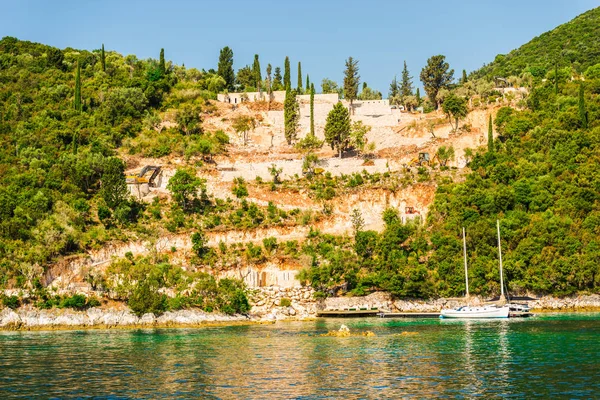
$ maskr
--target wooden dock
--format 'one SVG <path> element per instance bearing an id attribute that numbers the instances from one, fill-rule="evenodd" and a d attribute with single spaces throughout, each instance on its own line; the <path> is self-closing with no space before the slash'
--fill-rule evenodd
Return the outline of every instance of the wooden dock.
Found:
<path id="1" fill-rule="evenodd" d="M 377 315 L 382 318 L 439 318 L 440 313 L 434 312 L 382 312 Z"/>
<path id="2" fill-rule="evenodd" d="M 353 317 L 375 317 L 381 312 L 377 309 L 349 309 L 345 310 L 325 310 L 317 311 L 317 317 L 334 317 L 338 318 Z"/>

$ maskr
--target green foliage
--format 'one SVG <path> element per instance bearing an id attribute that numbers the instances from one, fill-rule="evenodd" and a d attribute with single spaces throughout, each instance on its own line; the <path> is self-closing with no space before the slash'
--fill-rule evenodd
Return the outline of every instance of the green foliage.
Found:
<path id="1" fill-rule="evenodd" d="M 248 196 L 248 190 L 245 181 L 243 177 L 236 177 L 233 182 L 234 184 L 232 188 L 232 192 L 238 199 L 242 199 Z"/>
<path id="2" fill-rule="evenodd" d="M 303 84 L 302 76 L 301 63 L 299 60 L 298 64 L 297 77 L 297 93 L 301 94 L 303 92 L 302 87 L 303 89 L 302 82 Z"/>
<path id="3" fill-rule="evenodd" d="M 404 99 L 409 96 L 412 96 L 413 93 L 412 88 L 413 88 L 412 83 L 412 78 L 409 73 L 407 66 L 406 61 L 404 61 L 404 65 L 402 73 L 402 79 L 401 84 L 399 90 L 399 92 L 402 97 L 402 99 Z"/>
<path id="4" fill-rule="evenodd" d="M 324 94 L 328 94 L 337 93 L 341 95 L 343 93 L 343 89 L 339 87 L 337 83 L 329 79 L 325 78 L 322 81 L 321 86 L 323 95 Z"/>
<path id="5" fill-rule="evenodd" d="M 315 135 L 314 112 L 314 100 L 315 92 L 314 85 L 311 85 L 310 88 L 310 134 L 313 138 Z M 308 81 L 308 74 L 307 76 L 307 81 Z M 308 82 L 307 82 L 307 86 L 308 86 Z"/>
<path id="6" fill-rule="evenodd" d="M 447 115 L 449 119 L 454 119 L 455 123 L 454 130 L 457 131 L 458 129 L 459 120 L 466 117 L 468 113 L 467 102 L 465 98 L 458 96 L 451 92 L 444 100 L 442 107 L 443 111 Z"/>
<path id="7" fill-rule="evenodd" d="M 291 89 L 291 78 L 290 65 L 290 61 L 288 56 L 285 57 L 284 66 L 283 86 L 287 92 L 288 89 L 292 90 Z"/>
<path id="8" fill-rule="evenodd" d="M 79 112 L 83 111 L 82 110 L 81 93 L 81 77 L 80 75 L 81 71 L 80 64 L 81 63 L 77 62 L 76 76 L 75 81 L 75 90 L 74 109 Z"/>
<path id="9" fill-rule="evenodd" d="M 352 103 L 353 101 L 357 99 L 358 93 L 358 89 L 360 77 L 358 74 L 359 69 L 358 66 L 358 61 L 350 57 L 345 61 L 344 80 L 343 86 L 344 92 L 344 98 Z"/>
<path id="10" fill-rule="evenodd" d="M 113 210 L 126 201 L 129 196 L 129 192 L 127 188 L 124 172 L 124 166 L 122 161 L 118 158 L 112 157 L 107 160 L 101 178 L 102 187 L 100 192 L 107 205 Z"/>
<path id="11" fill-rule="evenodd" d="M 494 144 L 492 119 L 492 115 L 490 113 L 488 124 L 488 143 L 487 141 L 488 148 L 488 152 L 493 153 L 494 149 Z"/>
<path id="12" fill-rule="evenodd" d="M 146 279 L 139 282 L 135 285 L 131 294 L 127 301 L 129 308 L 139 317 L 147 313 L 152 313 L 156 315 L 160 315 L 166 310 L 167 302 L 166 295 L 159 293 L 157 283 L 149 279 Z"/>
<path id="13" fill-rule="evenodd" d="M 505 55 L 498 55 L 494 61 L 473 73 L 473 77 L 478 78 L 484 77 L 490 80 L 497 76 L 505 77 L 512 76 L 517 76 L 527 70 L 535 77 L 540 75 L 538 71 L 542 70 L 547 71 L 553 68 L 557 61 L 560 66 L 567 65 L 572 66 L 576 73 L 582 73 L 592 66 L 598 63 L 598 54 L 600 54 L 600 43 L 592 38 L 600 37 L 600 8 L 595 8 L 580 15 L 572 20 L 536 37 L 529 42 Z"/>
<path id="14" fill-rule="evenodd" d="M 348 111 L 341 102 L 338 102 L 328 114 L 325 127 L 325 139 L 328 144 L 339 153 L 340 158 L 342 157 L 342 153 L 346 150 L 349 144 L 350 140 L 351 125 L 350 124 L 350 116 Z"/>
<path id="15" fill-rule="evenodd" d="M 19 297 L 15 295 L 8 296 L 4 295 L 1 296 L 1 297 L 3 305 L 11 309 L 17 309 L 20 305 L 21 303 Z"/>
<path id="16" fill-rule="evenodd" d="M 299 128 L 300 111 L 298 102 L 296 98 L 296 91 L 291 89 L 287 86 L 285 99 L 284 104 L 284 125 L 286 142 L 290 145 L 296 141 L 298 128 Z"/>
<path id="17" fill-rule="evenodd" d="M 445 56 L 441 55 L 437 55 L 430 57 L 427 61 L 427 65 L 422 70 L 420 76 L 421 81 L 430 101 L 434 104 L 438 104 L 438 93 L 440 89 L 445 88 L 452 82 L 453 78 L 454 70 L 449 68 L 449 64 L 445 60 Z"/>
<path id="18" fill-rule="evenodd" d="M 291 305 L 292 304 L 290 299 L 288 298 L 281 298 L 280 301 L 279 306 L 282 307 L 290 307 Z"/>
<path id="19" fill-rule="evenodd" d="M 588 127 L 588 117 L 585 104 L 584 92 L 584 88 L 582 83 L 579 86 L 578 108 L 579 114 L 580 124 L 582 128 L 587 129 Z"/>
<path id="20" fill-rule="evenodd" d="M 234 90 L 235 74 L 233 68 L 233 50 L 226 46 L 220 50 L 217 74 L 224 79 L 225 83 L 225 87 L 230 91 Z"/>
<path id="21" fill-rule="evenodd" d="M 254 60 L 252 69 L 256 90 L 258 92 L 260 91 L 262 78 L 260 64 L 259 59 L 259 55 L 255 53 Z"/>
<path id="22" fill-rule="evenodd" d="M 204 179 L 198 178 L 193 170 L 179 169 L 170 179 L 167 185 L 167 189 L 171 192 L 173 198 L 183 210 L 192 210 L 198 201 L 198 190 L 205 194 L 206 188 Z"/>
<path id="23" fill-rule="evenodd" d="M 196 106 L 186 105 L 176 112 L 175 121 L 178 125 L 181 132 L 187 135 L 202 134 L 202 125 L 201 127 L 202 120 L 200 116 L 201 109 Z"/>

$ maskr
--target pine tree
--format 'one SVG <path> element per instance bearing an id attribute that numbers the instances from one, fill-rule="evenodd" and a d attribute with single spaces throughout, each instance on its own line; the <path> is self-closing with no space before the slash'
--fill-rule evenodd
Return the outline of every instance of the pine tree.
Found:
<path id="1" fill-rule="evenodd" d="M 259 59 L 259 55 L 255 54 L 254 58 L 253 69 L 253 73 L 256 84 L 256 91 L 260 93 L 260 89 L 262 78 Z"/>
<path id="2" fill-rule="evenodd" d="M 314 114 L 314 100 L 315 92 L 314 85 L 311 85 L 310 90 L 310 135 L 314 137 L 315 135 Z"/>
<path id="3" fill-rule="evenodd" d="M 101 53 L 101 61 L 102 71 L 105 72 L 106 70 L 106 62 L 105 53 L 104 44 L 102 44 Z"/>
<path id="4" fill-rule="evenodd" d="M 391 83 L 390 86 L 389 93 L 388 97 L 390 101 L 390 104 L 395 104 L 395 98 L 397 97 L 399 89 L 397 79 L 395 75 L 394 78 Z"/>
<path id="5" fill-rule="evenodd" d="M 226 46 L 220 50 L 217 74 L 225 80 L 226 84 L 226 89 L 230 91 L 234 90 L 235 76 L 233 65 L 233 50 Z"/>
<path id="6" fill-rule="evenodd" d="M 578 102 L 579 114 L 580 122 L 583 129 L 587 129 L 588 127 L 588 121 L 584 95 L 584 88 L 582 83 L 581 82 L 579 89 L 579 98 Z"/>
<path id="7" fill-rule="evenodd" d="M 420 106 L 422 101 L 420 93 L 420 89 L 418 87 L 416 90 L 416 98 L 417 106 Z"/>
<path id="8" fill-rule="evenodd" d="M 284 64 L 284 69 L 283 84 L 286 91 L 288 87 L 291 88 L 291 80 L 290 65 L 290 61 L 288 56 L 286 56 Z"/>
<path id="9" fill-rule="evenodd" d="M 306 85 L 305 87 L 306 91 L 310 91 L 311 88 L 310 83 L 309 75 L 307 73 L 306 80 Z"/>
<path id="10" fill-rule="evenodd" d="M 298 62 L 298 70 L 297 81 L 298 87 L 297 85 L 297 90 L 299 94 L 302 94 L 302 75 L 301 66 L 301 62 Z"/>
<path id="11" fill-rule="evenodd" d="M 282 77 L 281 72 L 281 68 L 276 66 L 274 75 L 273 84 L 274 90 L 281 90 L 283 87 Z"/>
<path id="12" fill-rule="evenodd" d="M 343 152 L 347 148 L 349 143 L 351 126 L 350 121 L 350 116 L 347 108 L 339 101 L 328 114 L 325 127 L 325 140 L 331 147 L 333 149 L 337 150 L 341 159 Z"/>
<path id="13" fill-rule="evenodd" d="M 406 61 L 404 61 L 404 67 L 402 73 L 402 82 L 400 88 L 400 94 L 403 100 L 403 102 L 406 97 L 413 95 L 412 89 L 413 91 L 412 82 L 412 78 L 409 74 L 407 67 Z"/>
<path id="14" fill-rule="evenodd" d="M 488 152 L 493 153 L 494 151 L 493 129 L 492 120 L 492 116 L 491 113 L 489 117 L 488 128 Z"/>
<path id="15" fill-rule="evenodd" d="M 467 82 L 468 81 L 467 74 L 465 69 L 463 69 L 462 74 L 462 82 L 463 84 Z"/>
<path id="16" fill-rule="evenodd" d="M 297 135 L 300 114 L 299 105 L 296 98 L 296 92 L 288 86 L 286 89 L 286 95 L 284 103 L 284 116 L 285 134 L 286 142 L 290 145 L 294 143 L 296 139 Z"/>
<path id="17" fill-rule="evenodd" d="M 439 103 L 437 96 L 439 90 L 448 86 L 452 82 L 453 78 L 454 70 L 449 68 L 449 64 L 445 60 L 445 56 L 441 55 L 436 55 L 431 57 L 427 61 L 427 65 L 422 70 L 420 76 L 422 83 L 431 103 L 437 107 L 439 107 Z"/>
<path id="18" fill-rule="evenodd" d="M 160 52 L 159 65 L 159 69 L 161 73 L 161 74 L 163 77 L 166 73 L 166 67 L 164 53 L 164 48 L 161 48 Z"/>
<path id="19" fill-rule="evenodd" d="M 80 68 L 80 64 L 78 60 L 77 63 L 75 89 L 74 109 L 79 112 L 83 111 L 82 110 L 81 95 L 81 87 Z"/>
<path id="20" fill-rule="evenodd" d="M 353 101 L 357 99 L 358 93 L 359 81 L 360 77 L 358 74 L 358 60 L 355 60 L 350 56 L 345 63 L 346 68 L 344 72 L 344 93 L 345 99 L 349 101 L 351 107 L 353 102 Z"/>

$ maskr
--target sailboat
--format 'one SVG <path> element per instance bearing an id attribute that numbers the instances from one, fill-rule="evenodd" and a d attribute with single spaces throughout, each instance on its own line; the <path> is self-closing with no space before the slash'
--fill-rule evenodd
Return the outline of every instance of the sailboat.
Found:
<path id="1" fill-rule="evenodd" d="M 499 220 L 497 222 L 499 259 L 500 273 L 500 279 L 501 293 L 500 300 L 501 306 L 494 304 L 479 306 L 474 306 L 466 305 L 451 309 L 442 309 L 441 312 L 440 318 L 459 318 L 463 319 L 484 318 L 508 318 L 510 309 L 506 303 L 504 292 L 502 265 Z M 468 277 L 467 257 L 466 250 L 466 238 L 465 229 L 463 226 L 463 247 L 466 285 L 466 298 L 469 298 Z"/>

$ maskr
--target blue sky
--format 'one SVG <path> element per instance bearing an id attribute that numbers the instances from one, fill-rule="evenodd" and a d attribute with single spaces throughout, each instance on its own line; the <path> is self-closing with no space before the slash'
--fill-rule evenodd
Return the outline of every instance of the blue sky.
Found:
<path id="1" fill-rule="evenodd" d="M 496 54 L 504 53 L 600 4 L 600 0 L 468 0 L 460 1 L 340 0 L 301 1 L 233 0 L 224 1 L 84 0 L 73 1 L 23 0 L 0 0 L 0 37 L 10 36 L 64 48 L 98 49 L 103 42 L 106 48 L 124 54 L 134 54 L 141 58 L 158 58 L 160 48 L 164 46 L 166 58 L 180 64 L 201 69 L 216 68 L 220 48 L 228 46 L 233 49 L 236 69 L 252 63 L 254 54 L 259 54 L 263 71 L 268 63 L 282 67 L 286 54 L 291 58 L 292 82 L 296 82 L 296 64 L 301 61 L 303 74 L 309 73 L 312 82 L 319 83 L 326 77 L 341 83 L 345 60 L 349 55 L 359 60 L 361 79 L 387 96 L 389 84 L 395 74 L 400 76 L 404 59 L 417 84 L 419 72 L 431 55 L 444 54 L 458 77 L 462 69 L 471 71 L 494 59 Z"/>

